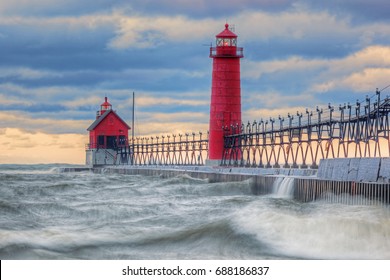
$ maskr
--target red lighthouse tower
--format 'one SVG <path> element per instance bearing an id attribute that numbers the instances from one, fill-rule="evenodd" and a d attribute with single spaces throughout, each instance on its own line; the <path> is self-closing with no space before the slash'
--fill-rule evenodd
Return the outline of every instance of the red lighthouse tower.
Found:
<path id="1" fill-rule="evenodd" d="M 216 47 L 210 47 L 210 58 L 213 58 L 212 83 L 209 130 L 209 159 L 208 164 L 213 165 L 219 165 L 222 159 L 224 142 L 223 137 L 225 132 L 231 133 L 238 132 L 233 130 L 241 126 L 241 99 L 240 76 L 240 60 L 243 56 L 243 48 L 237 47 L 237 35 L 230 30 L 228 24 L 225 24 L 225 29 L 216 36 Z"/>

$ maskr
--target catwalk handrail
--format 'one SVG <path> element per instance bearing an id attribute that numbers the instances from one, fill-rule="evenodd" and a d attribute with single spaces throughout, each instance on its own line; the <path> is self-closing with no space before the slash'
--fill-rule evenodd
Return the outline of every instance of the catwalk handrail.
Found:
<path id="1" fill-rule="evenodd" d="M 352 105 L 348 103 L 335 107 L 330 104 L 324 109 L 316 108 L 314 112 L 306 109 L 304 113 L 288 114 L 286 118 L 280 116 L 276 119 L 272 118 L 239 125 L 235 124 L 224 128 L 224 149 L 220 165 L 229 166 L 256 167 L 317 168 L 321 158 L 374 157 L 390 156 L 390 125 L 389 121 L 390 105 L 390 98 L 387 96 L 381 100 L 381 92 L 377 90 L 373 96 L 365 98 L 363 102 L 357 101 Z M 165 135 L 150 137 L 137 137 L 129 140 L 128 146 L 117 147 L 117 156 L 122 164 L 143 165 L 204 165 L 208 155 L 208 133 L 192 133 Z"/>
<path id="2" fill-rule="evenodd" d="M 306 109 L 305 113 L 288 114 L 286 118 L 279 116 L 278 119 L 271 118 L 240 125 L 236 124 L 223 128 L 225 133 L 224 150 L 222 158 L 222 165 L 262 167 L 279 167 L 281 163 L 285 167 L 306 167 L 317 168 L 320 158 L 359 157 L 374 157 L 389 156 L 389 125 L 390 97 L 381 98 L 381 93 L 378 89 L 372 97 L 366 97 L 364 102 L 357 101 L 353 106 L 349 103 L 335 107 L 329 104 L 326 109 L 316 108 L 315 113 Z"/>
<path id="3" fill-rule="evenodd" d="M 137 137 L 133 139 L 129 139 L 129 145 L 126 147 L 122 147 L 118 148 L 117 153 L 121 159 L 121 164 L 142 165 L 204 165 L 208 155 L 208 133 L 197 132 L 199 133 L 190 133 L 180 134 L 164 135 L 149 137 Z"/>

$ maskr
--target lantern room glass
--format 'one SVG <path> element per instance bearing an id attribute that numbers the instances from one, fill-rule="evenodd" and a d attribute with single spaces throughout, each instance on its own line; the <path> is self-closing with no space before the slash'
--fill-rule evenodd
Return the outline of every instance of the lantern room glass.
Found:
<path id="1" fill-rule="evenodd" d="M 231 46 L 236 47 L 237 43 L 237 42 L 236 38 L 217 38 L 216 45 L 220 47 L 227 46 Z"/>

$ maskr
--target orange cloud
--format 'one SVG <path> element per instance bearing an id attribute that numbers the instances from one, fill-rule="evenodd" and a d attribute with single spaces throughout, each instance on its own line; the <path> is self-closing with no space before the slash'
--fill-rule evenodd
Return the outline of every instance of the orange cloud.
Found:
<path id="1" fill-rule="evenodd" d="M 32 133 L 15 128 L 4 128 L 0 130 L 0 145 L 1 149 L 0 154 L 0 164 L 9 163 L 29 164 L 44 163 L 60 163 L 83 164 L 85 161 L 85 144 L 87 143 L 88 139 L 87 135 L 75 134 L 58 134 L 36 133 Z"/>

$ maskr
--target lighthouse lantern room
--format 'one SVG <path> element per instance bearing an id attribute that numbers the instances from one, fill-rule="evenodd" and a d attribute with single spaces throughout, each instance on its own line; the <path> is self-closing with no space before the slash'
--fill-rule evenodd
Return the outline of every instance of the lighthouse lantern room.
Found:
<path id="1" fill-rule="evenodd" d="M 124 120 L 112 109 L 112 105 L 108 102 L 108 98 L 105 96 L 105 101 L 101 105 L 99 110 L 96 115 L 96 119 L 87 130 L 89 131 L 89 143 L 86 148 L 86 164 L 92 166 L 117 164 L 119 160 L 124 160 L 123 158 L 117 159 L 117 149 L 123 147 L 128 146 L 128 132 L 130 128 Z"/>

